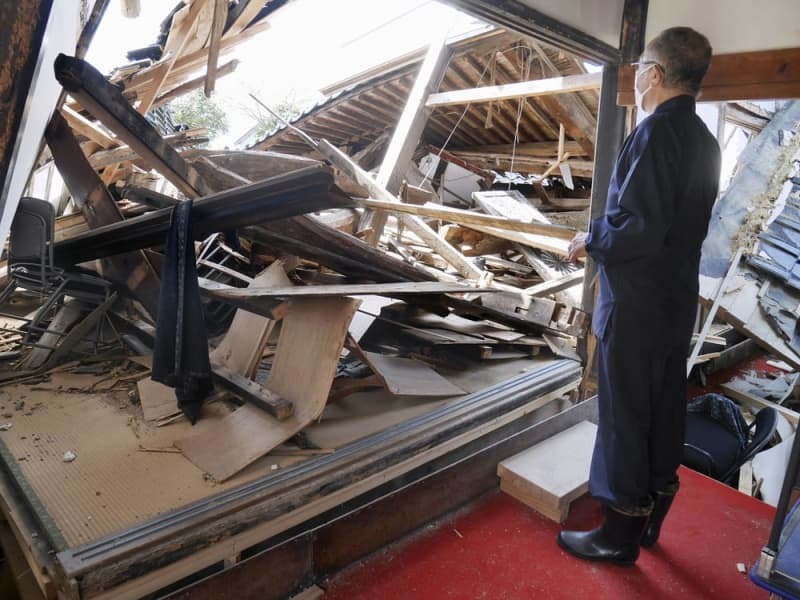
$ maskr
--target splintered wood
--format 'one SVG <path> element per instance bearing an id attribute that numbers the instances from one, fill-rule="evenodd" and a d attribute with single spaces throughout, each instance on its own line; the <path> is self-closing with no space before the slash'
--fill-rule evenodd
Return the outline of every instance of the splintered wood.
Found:
<path id="1" fill-rule="evenodd" d="M 275 321 L 245 310 L 238 309 L 235 314 L 231 325 L 222 341 L 214 350 L 209 357 L 212 364 L 224 365 L 235 373 L 252 378 L 262 357 L 267 340 L 275 324 Z M 250 282 L 248 288 L 285 288 L 291 286 L 291 282 L 286 275 L 281 261 L 276 261 Z"/>
<path id="2" fill-rule="evenodd" d="M 588 491 L 589 471 L 597 428 L 595 424 L 584 421 L 500 463 L 497 468 L 501 490 L 534 509 L 546 517 L 557 522 L 563 522 L 567 517 L 570 503 Z"/>
<path id="3" fill-rule="evenodd" d="M 359 304 L 358 300 L 347 298 L 321 298 L 317 299 L 292 299 L 283 322 L 276 352 L 266 387 L 294 404 L 294 414 L 285 421 L 277 421 L 258 409 L 248 405 L 241 407 L 202 434 L 178 441 L 176 445 L 190 461 L 218 481 L 226 480 L 301 430 L 320 416 L 325 406 L 350 322 Z"/>

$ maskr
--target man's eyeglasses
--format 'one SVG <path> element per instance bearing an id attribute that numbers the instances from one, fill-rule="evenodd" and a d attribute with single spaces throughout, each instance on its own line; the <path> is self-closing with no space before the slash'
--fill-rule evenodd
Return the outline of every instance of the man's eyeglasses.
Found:
<path id="1" fill-rule="evenodd" d="M 665 67 L 656 61 L 637 61 L 629 64 L 638 70 L 640 67 L 653 66 L 653 65 L 659 68 L 663 73 L 667 73 Z"/>

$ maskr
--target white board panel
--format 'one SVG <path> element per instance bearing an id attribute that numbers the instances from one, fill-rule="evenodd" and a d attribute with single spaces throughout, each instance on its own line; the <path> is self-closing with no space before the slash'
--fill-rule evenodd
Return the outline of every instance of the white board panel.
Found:
<path id="1" fill-rule="evenodd" d="M 8 175 L 0 197 L 0 205 L 2 212 L 0 219 L 0 241 L 5 241 L 20 198 L 24 190 L 35 161 L 44 132 L 62 88 L 55 79 L 53 66 L 56 56 L 60 53 L 74 55 L 80 28 L 79 18 L 80 0 L 59 0 L 54 2 L 49 16 L 38 60 L 9 167 Z"/>
<path id="2" fill-rule="evenodd" d="M 800 47 L 800 3 L 796 0 L 762 0 L 758 2 L 750 0 L 657 0 L 649 0 L 646 35 L 648 41 L 664 29 L 674 26 L 691 26 L 707 36 L 716 54 L 722 54 L 793 47 Z"/>
<path id="3" fill-rule="evenodd" d="M 614 48 L 619 48 L 620 35 L 624 1 L 620 0 L 522 0 L 522 3 L 552 18 L 560 21 L 594 37 L 608 44 Z"/>

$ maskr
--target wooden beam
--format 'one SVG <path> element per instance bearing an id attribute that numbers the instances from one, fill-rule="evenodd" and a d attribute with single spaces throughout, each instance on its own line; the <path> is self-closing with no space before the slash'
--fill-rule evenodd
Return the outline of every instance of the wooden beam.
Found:
<path id="1" fill-rule="evenodd" d="M 495 237 L 515 242 L 524 246 L 541 249 L 558 255 L 564 257 L 568 256 L 568 244 L 565 240 L 557 239 L 547 236 L 532 234 L 485 226 L 472 224 L 466 226 L 477 231 L 491 235 Z"/>
<path id="2" fill-rule="evenodd" d="M 616 105 L 617 80 L 618 72 L 616 67 L 605 65 L 602 72 L 603 77 L 598 108 L 596 142 L 604 150 L 594 157 L 590 210 L 590 221 L 605 215 L 607 201 L 608 188 L 615 164 L 615 160 L 624 139 L 625 131 L 625 111 Z M 594 311 L 595 292 L 594 282 L 597 271 L 597 265 L 590 257 L 586 263 L 581 308 L 590 314 Z M 582 387 L 582 393 L 592 388 L 593 372 L 593 356 L 596 341 L 590 331 L 586 338 L 578 341 L 578 352 L 585 358 L 586 370 Z"/>
<path id="3" fill-rule="evenodd" d="M 208 48 L 202 48 L 178 58 L 175 63 L 165 85 L 172 85 L 174 80 L 180 80 L 184 78 L 207 61 Z M 150 85 L 156 76 L 159 65 L 142 70 L 131 77 L 129 81 L 124 83 L 124 89 L 126 93 L 134 91 L 139 92 Z M 223 38 L 220 47 L 220 53 L 227 52 L 240 43 L 268 29 L 269 21 L 263 21 L 254 25 L 238 35 L 231 38 Z"/>
<path id="4" fill-rule="evenodd" d="M 574 228 L 535 222 L 527 222 L 462 210 L 429 203 L 421 206 L 401 203 L 394 203 L 369 199 L 359 199 L 358 202 L 365 207 L 390 212 L 415 215 L 439 219 L 468 226 L 472 224 L 540 235 L 548 236 L 564 240 L 571 240 L 577 232 Z"/>
<path id="5" fill-rule="evenodd" d="M 201 76 L 188 81 L 170 90 L 162 95 L 153 102 L 153 108 L 159 107 L 204 85 L 206 80 L 205 76 Z M 235 71 L 239 64 L 238 60 L 235 59 L 228 62 L 216 70 L 216 80 Z"/>
<path id="6" fill-rule="evenodd" d="M 87 52 L 97 30 L 102 20 L 110 0 L 95 0 L 93 8 L 82 30 L 77 44 L 75 53 L 78 58 L 83 58 Z"/>
<path id="7" fill-rule="evenodd" d="M 600 88 L 601 80 L 601 73 L 590 73 L 521 82 L 517 83 L 483 87 L 432 94 L 424 105 L 429 108 L 453 105 L 542 96 L 589 90 L 595 90 Z"/>
<path id="8" fill-rule="evenodd" d="M 703 81 L 698 99 L 705 102 L 743 100 L 772 99 L 787 99 L 800 97 L 800 47 L 784 49 L 713 55 L 708 72 Z M 633 90 L 635 70 L 630 64 L 619 67 L 619 89 L 616 102 L 621 106 L 633 106 L 635 102 Z"/>
<path id="9" fill-rule="evenodd" d="M 403 112 L 396 126 L 376 179 L 377 183 L 394 195 L 398 194 L 403 177 L 428 121 L 429 111 L 423 109 L 432 92 L 439 87 L 446 71 L 453 51 L 445 46 L 445 39 L 443 35 L 431 43 L 406 102 Z M 375 214 L 366 213 L 362 219 L 358 229 L 367 230 L 365 241 L 371 245 L 376 246 L 383 232 L 387 218 L 386 214 L 379 212 Z"/>
<path id="10" fill-rule="evenodd" d="M 280 421 L 288 419 L 293 414 L 293 404 L 282 397 L 252 380 L 221 365 L 213 365 L 213 373 L 215 383 L 242 397 L 247 402 L 265 411 Z"/>
<path id="11" fill-rule="evenodd" d="M 90 121 L 82 115 L 66 105 L 61 108 L 62 114 L 69 125 L 74 131 L 95 142 L 105 149 L 109 149 L 119 145 L 119 141 L 115 139 L 105 131 L 95 122 Z"/>
<path id="12" fill-rule="evenodd" d="M 121 7 L 123 15 L 127 18 L 131 19 L 139 17 L 141 9 L 141 0 L 122 0 Z"/>
<path id="13" fill-rule="evenodd" d="M 524 293 L 532 297 L 539 297 L 548 295 L 568 289 L 573 286 L 583 282 L 584 270 L 580 269 L 568 274 L 561 278 L 548 281 L 532 286 L 523 290 Z"/>
<path id="14" fill-rule="evenodd" d="M 61 54 L 55 61 L 56 78 L 68 92 L 109 129 L 136 151 L 147 164 L 160 172 L 183 193 L 192 198 L 209 194 L 211 191 L 193 168 L 185 162 L 144 117 L 133 109 L 117 87 L 112 84 L 90 64 L 78 59 Z"/>
<path id="15" fill-rule="evenodd" d="M 517 144 L 498 144 L 455 148 L 451 148 L 450 151 L 459 155 L 475 155 L 480 154 L 490 156 L 498 155 L 504 157 L 510 157 L 513 151 L 516 157 L 524 156 L 538 158 L 548 158 L 555 159 L 558 155 L 559 145 L 558 141 L 545 141 L 543 142 L 532 142 Z M 563 150 L 573 156 L 580 156 L 586 154 L 576 141 L 567 140 Z"/>
<path id="16" fill-rule="evenodd" d="M 219 55 L 220 45 L 221 39 L 226 22 L 228 11 L 228 0 L 214 0 L 214 8 L 212 28 L 208 47 L 209 48 L 204 92 L 206 97 L 210 97 L 214 89 L 217 76 L 217 63 Z"/>
<path id="17" fill-rule="evenodd" d="M 621 62 L 626 63 L 636 61 L 644 50 L 645 33 L 649 0 L 625 0 L 623 11 L 620 49 L 621 51 Z"/>
<path id="18" fill-rule="evenodd" d="M 98 170 L 110 165 L 123 162 L 135 160 L 139 155 L 130 146 L 124 145 L 112 149 L 99 151 L 92 154 L 87 158 L 94 169 Z M 166 136 L 163 140 L 174 147 L 203 143 L 208 141 L 207 129 L 193 129 Z"/>
<path id="19" fill-rule="evenodd" d="M 475 164 L 479 164 L 489 168 L 510 168 L 512 153 L 504 154 L 499 153 L 491 154 L 483 154 L 479 152 L 453 150 L 450 155 Z M 552 165 L 553 161 L 545 158 L 514 154 L 514 161 L 515 169 L 520 170 L 524 168 L 527 172 L 542 174 Z M 589 160 L 571 159 L 564 161 L 571 166 L 573 176 L 586 177 L 592 177 L 593 171 L 593 162 Z"/>
<path id="20" fill-rule="evenodd" d="M 576 140 L 590 158 L 594 157 L 594 141 L 596 134 L 596 120 L 580 97 L 574 94 L 564 95 L 544 96 L 540 98 L 540 102 L 553 119 L 560 123 L 574 140 Z M 542 65 L 554 75 L 560 75 L 560 71 L 550 59 L 540 44 L 532 40 L 531 44 L 533 49 L 537 54 Z M 602 73 L 593 74 L 600 78 L 602 84 Z"/>

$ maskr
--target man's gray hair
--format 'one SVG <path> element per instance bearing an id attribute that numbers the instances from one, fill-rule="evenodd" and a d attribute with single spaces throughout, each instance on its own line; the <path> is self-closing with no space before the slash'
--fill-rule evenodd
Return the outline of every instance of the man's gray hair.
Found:
<path id="1" fill-rule="evenodd" d="M 647 54 L 652 56 L 664 69 L 665 82 L 668 86 L 682 88 L 696 95 L 700 89 L 701 83 L 708 69 L 712 53 L 711 45 L 706 37 L 693 29 L 688 27 L 673 27 L 663 31 L 647 45 Z"/>

